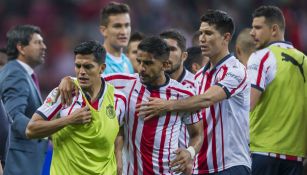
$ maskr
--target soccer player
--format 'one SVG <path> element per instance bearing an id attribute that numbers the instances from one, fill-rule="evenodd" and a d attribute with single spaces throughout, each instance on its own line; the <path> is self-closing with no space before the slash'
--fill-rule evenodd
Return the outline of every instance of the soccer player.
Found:
<path id="1" fill-rule="evenodd" d="M 26 134 L 28 138 L 40 138 L 52 135 L 52 140 L 54 149 L 50 173 L 51 175 L 66 174 L 108 174 L 112 175 L 117 174 L 117 168 L 114 150 L 114 143 L 119 131 L 119 129 L 123 122 L 123 118 L 125 111 L 126 100 L 125 96 L 104 80 L 100 75 L 104 71 L 105 67 L 104 61 L 106 52 L 99 42 L 91 41 L 81 43 L 74 48 L 75 57 L 75 71 L 77 78 L 74 82 L 79 89 L 80 93 L 73 96 L 73 103 L 68 106 L 62 106 L 60 98 L 57 98 L 58 92 L 57 88 L 50 93 L 42 106 L 38 108 L 29 123 L 26 130 Z"/>
<path id="2" fill-rule="evenodd" d="M 227 13 L 217 10 L 209 10 L 201 17 L 200 32 L 200 44 L 203 55 L 208 56 L 211 61 L 195 75 L 195 79 L 199 85 L 197 95 L 183 100 L 169 100 L 167 101 L 155 98 L 149 98 L 150 102 L 138 106 L 139 115 L 144 117 L 146 121 L 158 114 L 170 111 L 190 111 L 201 110 L 203 118 L 204 134 L 204 141 L 201 149 L 194 163 L 193 174 L 231 174 L 250 175 L 251 162 L 249 154 L 248 141 L 248 131 L 250 87 L 247 80 L 245 67 L 233 55 L 229 53 L 228 47 L 231 40 L 234 29 L 234 24 L 232 19 Z"/>
<path id="3" fill-rule="evenodd" d="M 113 2 L 111 2 L 101 10 L 100 17 L 100 31 L 104 38 L 104 43 L 103 45 L 107 52 L 106 59 L 106 68 L 103 74 L 118 73 L 134 73 L 133 67 L 128 57 L 123 53 L 123 48 L 127 47 L 131 31 L 131 25 L 129 12 L 130 10 L 128 4 Z"/>
<path id="4" fill-rule="evenodd" d="M 250 28 L 246 28 L 242 30 L 241 30 L 238 36 L 237 37 L 235 46 L 236 54 L 237 57 L 243 65 L 247 66 L 248 59 L 252 53 L 256 50 L 256 45 L 254 40 L 251 36 L 250 33 L 251 29 Z"/>
<path id="5" fill-rule="evenodd" d="M 182 34 L 175 30 L 167 30 L 160 33 L 160 37 L 164 39 L 170 49 L 170 55 L 169 57 L 170 65 L 169 69 L 166 70 L 166 73 L 168 73 L 170 77 L 195 92 L 196 92 L 195 88 L 194 79 L 194 74 L 193 74 L 184 68 L 183 63 L 185 59 L 186 61 L 187 56 L 186 47 L 186 40 L 184 36 Z M 187 148 L 188 146 L 189 139 L 189 135 L 185 125 L 183 124 L 180 130 L 179 145 L 179 147 Z"/>
<path id="6" fill-rule="evenodd" d="M 305 55 L 293 47 L 291 43 L 285 41 L 284 37 L 285 31 L 285 20 L 281 10 L 275 6 L 261 6 L 254 11 L 253 16 L 251 35 L 256 43 L 256 47 L 258 51 L 253 53 L 250 57 L 248 63 L 248 73 L 251 83 L 251 105 L 250 128 L 250 147 L 252 154 L 252 173 L 256 175 L 278 175 L 282 174 L 293 175 L 302 174 L 303 168 L 302 159 L 306 157 L 307 145 L 307 117 L 306 119 L 307 85 L 306 81 L 307 75 L 307 60 Z"/>
<path id="7" fill-rule="evenodd" d="M 187 57 L 185 61 L 184 60 L 184 65 L 186 69 L 190 71 L 191 73 L 195 74 L 203 67 L 209 62 L 209 58 L 203 55 L 202 56 L 202 52 L 200 46 L 194 46 L 196 47 L 191 47 L 187 49 L 188 56 Z"/>
<path id="8" fill-rule="evenodd" d="M 136 60 L 137 56 L 137 47 L 140 42 L 145 38 L 145 35 L 143 33 L 139 32 L 136 32 L 132 34 L 129 40 L 128 45 L 127 51 L 127 55 L 131 62 L 133 66 L 134 70 L 134 72 L 137 72 L 138 70 L 137 65 L 138 67 L 138 64 Z"/>
<path id="9" fill-rule="evenodd" d="M 130 75 L 126 74 L 114 74 L 106 76 L 105 79 L 123 92 L 128 96 L 127 113 L 125 120 L 128 130 L 127 134 L 128 144 L 129 162 L 127 170 L 123 170 L 128 174 L 135 174 L 139 173 L 152 174 L 172 174 L 175 172 L 183 172 L 188 173 L 191 169 L 194 157 L 198 152 L 201 146 L 203 140 L 201 119 L 198 114 L 190 113 L 167 112 L 158 114 L 158 117 L 145 121 L 139 115 L 136 111 L 136 105 L 145 103 L 149 97 L 155 97 L 163 99 L 181 99 L 189 96 L 193 96 L 193 93 L 178 82 L 169 78 L 164 72 L 168 68 L 169 48 L 164 40 L 158 37 L 147 37 L 138 45 L 137 60 L 139 67 L 139 74 Z M 190 136 L 189 146 L 187 149 L 183 148 L 178 148 L 178 144 L 180 129 L 182 123 L 186 123 Z M 66 86 L 71 87 L 71 81 L 68 77 L 62 80 L 60 87 L 66 89 Z M 66 93 L 70 94 L 71 88 Z"/>

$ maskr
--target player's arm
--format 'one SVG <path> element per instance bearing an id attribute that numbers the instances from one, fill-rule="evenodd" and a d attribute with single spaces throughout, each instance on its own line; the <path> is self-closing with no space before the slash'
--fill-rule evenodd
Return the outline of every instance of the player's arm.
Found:
<path id="1" fill-rule="evenodd" d="M 195 155 L 200 151 L 203 141 L 203 127 L 202 122 L 197 122 L 197 123 L 186 125 L 190 137 L 189 146 L 187 149 L 181 148 L 175 151 L 177 155 L 175 159 L 170 163 L 171 167 L 177 167 L 173 170 L 176 172 L 183 172 L 189 174 L 192 170 Z"/>
<path id="2" fill-rule="evenodd" d="M 74 112 L 67 116 L 52 120 L 49 121 L 45 119 L 42 115 L 38 113 L 34 113 L 34 114 L 31 119 L 27 126 L 26 130 L 26 134 L 27 138 L 41 138 L 49 136 L 53 134 L 66 126 L 70 125 L 71 124 L 82 124 L 89 123 L 91 120 L 91 114 L 88 107 L 84 107 L 76 110 Z"/>
<path id="3" fill-rule="evenodd" d="M 253 88 L 251 88 L 250 99 L 250 111 L 254 111 L 253 110 L 258 102 L 262 93 L 262 91 L 261 91 L 256 88 L 251 87 Z"/>
<path id="4" fill-rule="evenodd" d="M 121 126 L 118 134 L 115 141 L 115 153 L 117 164 L 117 173 L 118 175 L 122 175 L 123 165 L 122 155 L 122 151 L 124 144 L 124 131 L 123 126 Z"/>
<path id="5" fill-rule="evenodd" d="M 184 111 L 188 111 L 193 112 L 199 110 L 203 108 L 206 108 L 222 100 L 227 98 L 227 95 L 223 87 L 216 85 L 215 85 L 211 87 L 203 94 L 198 95 L 186 98 L 187 99 L 177 100 L 164 100 L 157 98 L 149 98 L 149 102 L 137 106 L 137 111 L 139 111 L 139 116 L 144 116 L 144 120 L 146 120 L 158 115 L 164 112 L 169 111 L 177 111 L 179 112 Z"/>
<path id="6" fill-rule="evenodd" d="M 76 86 L 74 82 L 72 77 L 67 76 L 63 78 L 62 79 L 58 87 L 60 93 L 59 94 L 61 98 L 61 103 L 68 106 L 72 104 L 73 95 L 73 91 L 77 96 L 79 90 Z"/>

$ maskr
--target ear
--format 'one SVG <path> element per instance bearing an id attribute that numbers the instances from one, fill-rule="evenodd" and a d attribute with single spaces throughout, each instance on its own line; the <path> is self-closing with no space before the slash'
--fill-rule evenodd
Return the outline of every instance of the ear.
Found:
<path id="1" fill-rule="evenodd" d="M 228 32 L 224 34 L 224 41 L 227 41 L 225 42 L 230 43 L 232 36 L 229 32 Z"/>
<path id="2" fill-rule="evenodd" d="M 241 55 L 241 51 L 240 47 L 236 45 L 235 48 L 236 54 L 240 56 Z"/>
<path id="3" fill-rule="evenodd" d="M 18 49 L 19 54 L 24 55 L 25 55 L 24 49 L 25 45 L 24 47 L 19 41 L 16 45 L 17 51 Z"/>
<path id="4" fill-rule="evenodd" d="M 100 73 L 101 75 L 104 71 L 106 67 L 106 64 L 104 63 L 100 65 Z"/>
<path id="5" fill-rule="evenodd" d="M 272 36 L 274 36 L 274 37 L 278 35 L 279 31 L 279 26 L 277 24 L 273 24 L 271 28 L 272 32 Z"/>
<path id="6" fill-rule="evenodd" d="M 106 31 L 107 27 L 105 26 L 100 25 L 99 29 L 101 34 L 105 37 L 106 35 Z"/>
<path id="7" fill-rule="evenodd" d="M 196 63 L 192 63 L 191 67 L 192 71 L 192 73 L 196 74 L 195 73 L 200 69 L 200 66 Z"/>
<path id="8" fill-rule="evenodd" d="M 187 59 L 188 53 L 187 52 L 183 52 L 181 56 L 182 58 L 182 62 L 183 62 Z"/>
<path id="9" fill-rule="evenodd" d="M 171 64 L 170 61 L 171 60 L 167 60 L 162 62 L 162 67 L 163 71 L 168 70 L 169 69 Z"/>

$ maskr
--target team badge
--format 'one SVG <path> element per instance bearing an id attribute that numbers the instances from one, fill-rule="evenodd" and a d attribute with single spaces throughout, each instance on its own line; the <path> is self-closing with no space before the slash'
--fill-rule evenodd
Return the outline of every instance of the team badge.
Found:
<path id="1" fill-rule="evenodd" d="M 106 113 L 109 118 L 112 119 L 114 118 L 116 114 L 115 115 L 115 111 L 114 106 L 113 107 L 110 103 L 106 108 Z"/>

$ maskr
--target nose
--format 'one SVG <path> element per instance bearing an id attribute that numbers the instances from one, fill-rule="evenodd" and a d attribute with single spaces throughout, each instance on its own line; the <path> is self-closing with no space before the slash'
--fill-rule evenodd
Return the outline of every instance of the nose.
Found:
<path id="1" fill-rule="evenodd" d="M 200 34 L 199 37 L 199 42 L 205 42 L 205 35 L 204 34 Z"/>
<path id="2" fill-rule="evenodd" d="M 41 45 L 43 49 L 47 49 L 47 48 L 44 42 L 42 42 Z"/>
<path id="3" fill-rule="evenodd" d="M 83 75 L 85 74 L 85 70 L 82 65 L 79 70 L 79 72 L 82 76 Z"/>
<path id="4" fill-rule="evenodd" d="M 252 37 L 255 36 L 255 32 L 253 28 L 252 28 L 250 32 L 250 34 Z"/>
<path id="5" fill-rule="evenodd" d="M 131 32 L 131 28 L 130 25 L 125 25 L 121 28 L 120 33 L 123 34 L 127 34 Z"/>

